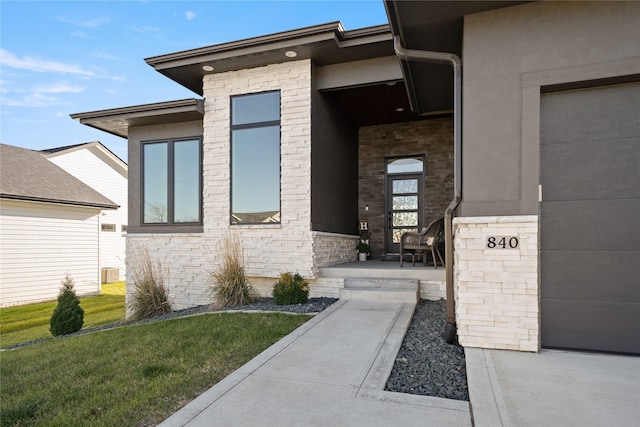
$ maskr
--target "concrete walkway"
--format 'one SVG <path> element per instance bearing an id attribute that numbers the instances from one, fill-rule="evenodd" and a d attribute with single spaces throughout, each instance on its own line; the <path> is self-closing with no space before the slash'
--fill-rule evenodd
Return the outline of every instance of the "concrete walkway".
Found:
<path id="1" fill-rule="evenodd" d="M 605 426 L 630 427 L 640 426 L 640 357 L 544 350 L 540 353 L 529 353 L 501 350 L 490 350 L 466 348 L 465 353 L 469 389 L 475 427 L 515 426 L 520 427 L 534 426 L 597 427 Z"/>
<path id="2" fill-rule="evenodd" d="M 466 402 L 382 391 L 415 308 L 415 303 L 340 300 L 259 355 L 166 420 L 161 426 L 448 426 L 464 427 L 579 426 L 640 426 L 640 357 L 577 353 L 545 350 L 538 354 L 509 351 L 466 348 L 465 353 L 471 405 Z"/>
<path id="3" fill-rule="evenodd" d="M 396 354 L 415 309 L 415 303 L 379 302 L 352 300 L 340 300 L 213 387 L 162 423 L 161 426 L 391 426 L 472 426 L 468 402 L 410 395 L 383 391 L 386 380 L 393 366 Z"/>

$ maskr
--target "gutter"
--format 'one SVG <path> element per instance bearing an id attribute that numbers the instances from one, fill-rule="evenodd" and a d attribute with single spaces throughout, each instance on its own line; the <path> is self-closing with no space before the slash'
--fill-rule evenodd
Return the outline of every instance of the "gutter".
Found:
<path id="1" fill-rule="evenodd" d="M 444 218 L 445 224 L 445 251 L 446 273 L 446 310 L 447 323 L 442 337 L 451 345 L 456 339 L 455 306 L 453 276 L 453 238 L 452 221 L 454 213 L 462 199 L 461 173 L 462 169 L 462 132 L 461 127 L 462 99 L 461 84 L 462 68 L 461 59 L 454 53 L 406 49 L 401 44 L 400 38 L 397 34 L 394 38 L 394 47 L 397 57 L 403 61 L 414 61 L 427 62 L 448 65 L 452 66 L 454 74 L 454 106 L 453 110 L 454 122 L 454 197 L 446 209 Z M 417 104 L 412 107 L 417 112 Z"/>

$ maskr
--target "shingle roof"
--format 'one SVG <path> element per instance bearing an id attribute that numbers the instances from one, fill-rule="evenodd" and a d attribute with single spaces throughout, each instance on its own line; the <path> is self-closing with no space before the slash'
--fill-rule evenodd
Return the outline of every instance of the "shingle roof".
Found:
<path id="1" fill-rule="evenodd" d="M 35 201 L 113 209 L 118 208 L 118 205 L 50 161 L 38 152 L 8 145 L 0 144 L 0 198 Z"/>

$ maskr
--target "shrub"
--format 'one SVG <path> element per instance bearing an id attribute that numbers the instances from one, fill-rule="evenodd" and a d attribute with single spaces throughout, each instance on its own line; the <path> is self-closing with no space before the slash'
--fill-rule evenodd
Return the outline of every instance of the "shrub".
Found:
<path id="1" fill-rule="evenodd" d="M 172 308 L 168 290 L 165 284 L 166 270 L 160 262 L 153 262 L 146 250 L 139 259 L 139 262 L 128 266 L 133 278 L 133 294 L 128 304 L 131 320 L 140 320 L 171 312 Z"/>
<path id="2" fill-rule="evenodd" d="M 274 304 L 279 305 L 301 304 L 308 302 L 309 282 L 297 273 L 293 274 L 289 272 L 285 272 L 280 275 L 278 282 L 275 283 L 273 291 Z"/>
<path id="3" fill-rule="evenodd" d="M 50 330 L 53 336 L 57 336 L 64 335 L 76 332 L 82 328 L 84 321 L 84 311 L 80 306 L 80 302 L 74 290 L 74 280 L 68 272 L 63 281 L 57 299 L 58 303 L 53 312 L 50 322 Z"/>
<path id="4" fill-rule="evenodd" d="M 225 307 L 249 304 L 254 301 L 257 297 L 255 290 L 246 276 L 243 263 L 243 255 L 238 236 L 235 234 L 229 234 L 223 238 L 221 246 L 221 261 L 211 274 L 212 284 L 211 289 L 211 293 L 214 299 L 213 304 L 218 307 Z"/>

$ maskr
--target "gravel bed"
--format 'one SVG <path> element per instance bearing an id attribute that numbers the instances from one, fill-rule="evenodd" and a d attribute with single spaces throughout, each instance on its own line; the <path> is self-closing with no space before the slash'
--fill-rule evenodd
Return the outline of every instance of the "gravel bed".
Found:
<path id="1" fill-rule="evenodd" d="M 421 300 L 418 304 L 411 322 L 399 351 L 391 374 L 384 389 L 388 391 L 469 401 L 464 352 L 463 348 L 457 344 L 448 345 L 441 336 L 446 323 L 446 304 L 445 300 L 435 301 Z"/>

